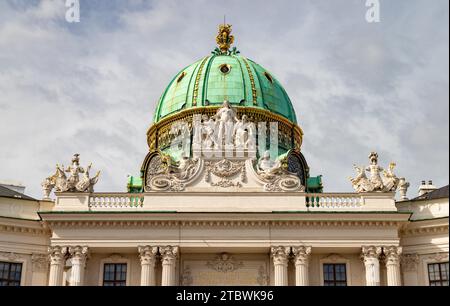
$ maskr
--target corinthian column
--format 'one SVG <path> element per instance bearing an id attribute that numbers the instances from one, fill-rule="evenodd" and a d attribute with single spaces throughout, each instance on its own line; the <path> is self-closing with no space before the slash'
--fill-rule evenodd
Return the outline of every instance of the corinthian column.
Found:
<path id="1" fill-rule="evenodd" d="M 158 251 L 158 247 L 144 246 L 138 246 L 138 250 L 141 263 L 141 286 L 156 286 L 155 271 L 155 263 L 156 255 Z"/>
<path id="2" fill-rule="evenodd" d="M 49 286 L 62 286 L 63 274 L 65 262 L 65 257 L 67 253 L 67 248 L 59 246 L 48 247 L 49 258 L 50 262 L 49 281 Z"/>
<path id="3" fill-rule="evenodd" d="M 176 276 L 176 271 L 175 269 L 178 256 L 179 247 L 175 246 L 167 246 L 163 247 L 159 247 L 162 263 L 162 279 L 161 286 L 175 286 Z"/>
<path id="4" fill-rule="evenodd" d="M 292 247 L 292 251 L 294 256 L 295 264 L 296 282 L 296 286 L 309 286 L 309 259 L 311 252 L 311 247 L 299 246 L 295 246 L 297 247 Z"/>
<path id="5" fill-rule="evenodd" d="M 402 247 L 391 246 L 383 247 L 385 257 L 387 272 L 387 280 L 388 286 L 401 286 L 400 263 L 400 258 L 402 251 Z"/>
<path id="6" fill-rule="evenodd" d="M 69 248 L 69 252 L 71 256 L 71 263 L 72 263 L 70 283 L 71 286 L 83 286 L 84 276 L 85 266 L 88 253 L 88 246 L 76 246 Z"/>
<path id="7" fill-rule="evenodd" d="M 288 262 L 291 249 L 290 247 L 279 246 L 271 248 L 271 253 L 273 260 L 274 264 L 275 280 L 275 286 L 288 286 Z"/>
<path id="8" fill-rule="evenodd" d="M 366 286 L 380 286 L 380 272 L 379 257 L 381 253 L 382 249 L 381 247 L 369 246 L 362 246 L 362 256 L 364 260 L 365 267 L 366 273 Z"/>

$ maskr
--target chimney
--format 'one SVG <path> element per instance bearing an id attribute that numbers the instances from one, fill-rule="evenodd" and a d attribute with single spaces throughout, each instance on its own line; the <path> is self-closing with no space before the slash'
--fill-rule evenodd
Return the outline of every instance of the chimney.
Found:
<path id="1" fill-rule="evenodd" d="M 437 187 L 433 185 L 433 181 L 431 180 L 428 181 L 428 183 L 424 180 L 419 188 L 419 196 L 421 196 L 431 192 L 437 189 Z"/>

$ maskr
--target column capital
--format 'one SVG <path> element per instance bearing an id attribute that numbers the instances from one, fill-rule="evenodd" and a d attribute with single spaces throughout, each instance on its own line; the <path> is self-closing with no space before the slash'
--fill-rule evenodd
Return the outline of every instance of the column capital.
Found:
<path id="1" fill-rule="evenodd" d="M 287 265 L 288 263 L 288 259 L 291 251 L 291 247 L 283 246 L 273 246 L 275 247 L 271 247 L 271 253 L 275 265 L 281 264 L 282 265 Z"/>
<path id="2" fill-rule="evenodd" d="M 309 259 L 312 249 L 310 246 L 293 246 L 292 248 L 292 252 L 294 256 L 295 264 L 308 264 Z"/>
<path id="3" fill-rule="evenodd" d="M 386 265 L 392 264 L 399 265 L 400 263 L 400 259 L 402 252 L 402 247 L 396 246 L 384 246 L 383 248 L 383 252 L 385 256 Z"/>
<path id="4" fill-rule="evenodd" d="M 68 251 L 71 257 L 72 261 L 78 261 L 81 263 L 85 262 L 88 256 L 88 254 L 89 248 L 86 246 L 70 246 L 68 249 Z"/>
<path id="5" fill-rule="evenodd" d="M 362 246 L 362 252 L 361 257 L 365 260 L 372 259 L 376 259 L 378 260 L 382 252 L 382 247 L 378 246 Z"/>
<path id="6" fill-rule="evenodd" d="M 155 263 L 155 259 L 158 252 L 158 247 L 154 246 L 150 246 L 146 245 L 148 246 L 138 246 L 139 257 L 142 265 L 147 264 L 153 264 Z"/>
<path id="7" fill-rule="evenodd" d="M 49 260 L 51 265 L 60 265 L 64 263 L 65 258 L 68 253 L 68 249 L 67 247 L 59 246 L 49 246 L 48 249 Z"/>
<path id="8" fill-rule="evenodd" d="M 159 251 L 161 255 L 161 259 L 164 265 L 165 264 L 170 264 L 177 259 L 179 252 L 179 247 L 177 246 L 160 246 L 159 249 Z"/>

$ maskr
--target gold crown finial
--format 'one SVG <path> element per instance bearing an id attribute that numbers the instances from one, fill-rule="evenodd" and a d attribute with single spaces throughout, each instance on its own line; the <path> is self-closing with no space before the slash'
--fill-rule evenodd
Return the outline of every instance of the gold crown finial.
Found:
<path id="1" fill-rule="evenodd" d="M 231 36 L 232 26 L 228 24 L 227 25 L 224 21 L 224 24 L 219 25 L 219 29 L 218 34 L 216 38 L 216 41 L 218 45 L 221 52 L 223 53 L 227 53 L 234 41 L 234 37 L 232 34 Z"/>

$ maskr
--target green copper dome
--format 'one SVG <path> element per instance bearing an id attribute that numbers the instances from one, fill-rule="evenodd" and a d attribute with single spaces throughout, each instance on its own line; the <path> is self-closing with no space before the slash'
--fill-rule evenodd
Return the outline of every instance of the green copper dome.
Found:
<path id="1" fill-rule="evenodd" d="M 184 110 L 197 107 L 220 105 L 227 99 L 234 107 L 253 107 L 270 111 L 283 117 L 296 124 L 297 122 L 295 112 L 291 102 L 283 87 L 271 73 L 258 64 L 233 52 L 229 52 L 225 54 L 214 54 L 198 61 L 179 72 L 173 79 L 159 100 L 154 117 L 154 123 L 159 122 L 163 118 Z"/>

